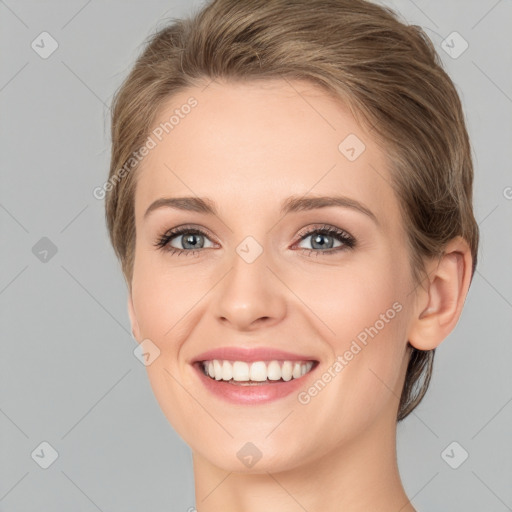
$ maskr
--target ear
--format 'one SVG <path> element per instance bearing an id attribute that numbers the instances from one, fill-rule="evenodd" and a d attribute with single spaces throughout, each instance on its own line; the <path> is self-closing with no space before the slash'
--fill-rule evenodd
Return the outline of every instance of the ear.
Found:
<path id="1" fill-rule="evenodd" d="M 416 309 L 409 332 L 409 344 L 420 350 L 430 350 L 436 348 L 448 335 L 456 325 L 462 311 L 471 280 L 472 266 L 472 255 L 468 244 L 462 237 L 456 237 L 448 243 L 441 257 L 436 262 L 431 264 L 425 281 L 417 291 L 417 298 Z"/>
<path id="2" fill-rule="evenodd" d="M 132 335 L 135 340 L 139 343 L 141 342 L 140 330 L 136 316 L 133 304 L 131 290 L 128 295 L 128 299 L 127 303 L 129 316 L 131 325 Z"/>

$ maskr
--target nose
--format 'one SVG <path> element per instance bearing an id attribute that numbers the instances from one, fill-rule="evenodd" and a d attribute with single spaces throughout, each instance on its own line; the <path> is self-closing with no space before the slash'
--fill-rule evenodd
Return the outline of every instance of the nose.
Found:
<path id="1" fill-rule="evenodd" d="M 225 326 L 241 331 L 249 331 L 257 329 L 263 326 L 269 327 L 280 322 L 286 314 L 286 289 L 282 283 L 268 267 L 268 262 L 264 252 L 254 261 L 250 264 L 237 254 L 233 258 L 232 268 L 228 272 L 217 288 L 217 294 L 213 301 L 216 319 Z"/>

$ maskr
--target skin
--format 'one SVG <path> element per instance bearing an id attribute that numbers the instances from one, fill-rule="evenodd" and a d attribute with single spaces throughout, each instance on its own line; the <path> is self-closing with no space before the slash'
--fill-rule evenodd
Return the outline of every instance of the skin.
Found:
<path id="1" fill-rule="evenodd" d="M 460 237 L 449 243 L 443 257 L 427 263 L 428 277 L 419 285 L 413 280 L 404 224 L 390 181 L 390 170 L 385 154 L 343 105 L 312 84 L 276 80 L 254 83 L 212 82 L 207 88 L 191 87 L 170 98 L 155 120 L 155 127 L 194 95 L 199 104 L 149 153 L 140 166 L 135 197 L 136 251 L 128 308 L 135 340 L 150 339 L 161 353 L 147 369 L 150 384 L 167 419 L 192 450 L 198 511 L 286 511 L 414 511 L 401 484 L 396 457 L 396 416 L 411 344 L 423 350 L 437 347 L 457 323 L 469 285 L 471 258 L 467 244 Z M 220 346 L 269 347 L 312 355 L 320 363 L 302 389 L 307 390 L 348 348 L 359 333 L 372 325 L 397 301 L 403 307 L 308 404 L 300 404 L 296 393 L 264 405 L 234 405 L 223 401 L 204 388 L 190 362 L 200 353 Z M 279 215 L 280 203 L 289 196 L 337 195 L 357 200 L 373 212 L 377 220 L 354 209 L 338 206 Z M 210 236 L 200 240 L 197 254 L 171 254 L 154 246 L 163 233 L 184 223 L 207 231 Z M 327 225 L 343 229 L 356 238 L 356 246 L 331 254 L 312 245 L 314 234 L 301 241 L 298 233 Z M 218 205 L 218 216 L 163 207 L 144 217 L 144 212 L 156 198 L 185 196 L 209 197 Z M 337 147 L 348 134 L 355 134 L 367 147 L 355 161 L 349 161 Z M 235 250 L 247 236 L 253 237 L 264 252 L 252 263 L 247 263 Z M 236 455 L 248 441 L 256 445 L 263 457 L 250 469 Z M 183 236 L 177 235 L 171 245 L 183 249 Z"/>

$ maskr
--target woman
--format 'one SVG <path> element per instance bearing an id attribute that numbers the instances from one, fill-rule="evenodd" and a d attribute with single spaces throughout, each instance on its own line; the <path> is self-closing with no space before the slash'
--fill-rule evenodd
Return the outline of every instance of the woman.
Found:
<path id="1" fill-rule="evenodd" d="M 114 99 L 112 114 L 112 159 L 106 199 L 106 215 L 110 236 L 128 285 L 128 308 L 134 336 L 145 355 L 150 384 L 163 412 L 193 453 L 197 508 L 200 512 L 274 510 L 415 511 L 402 486 L 396 460 L 396 425 L 416 408 L 428 388 L 435 350 L 458 322 L 477 262 L 478 230 L 473 214 L 471 151 L 459 98 L 430 41 L 418 27 L 401 24 L 392 11 L 362 0 L 235 1 L 215 0 L 187 20 L 178 20 L 152 37 Z"/>

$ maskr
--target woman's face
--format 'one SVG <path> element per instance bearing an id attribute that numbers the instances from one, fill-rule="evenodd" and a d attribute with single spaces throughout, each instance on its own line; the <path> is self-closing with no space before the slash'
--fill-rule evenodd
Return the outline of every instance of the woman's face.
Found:
<path id="1" fill-rule="evenodd" d="M 333 453 L 366 436 L 394 434 L 396 413 L 406 368 L 407 338 L 414 307 L 414 289 L 405 232 L 383 151 L 357 123 L 346 108 L 308 82 L 272 81 L 255 83 L 211 83 L 206 89 L 190 88 L 173 97 L 159 114 L 154 129 L 175 115 L 172 126 L 151 135 L 156 144 L 142 162 L 135 196 L 136 246 L 130 312 L 134 334 L 156 358 L 147 367 L 152 389 L 166 417 L 195 454 L 229 471 L 273 471 L 289 469 Z M 192 95 L 198 103 L 192 108 L 183 107 Z M 200 199 L 215 210 L 214 214 L 197 204 Z M 187 197 L 176 203 L 154 201 Z M 180 234 L 168 233 L 179 226 L 185 229 Z"/>

